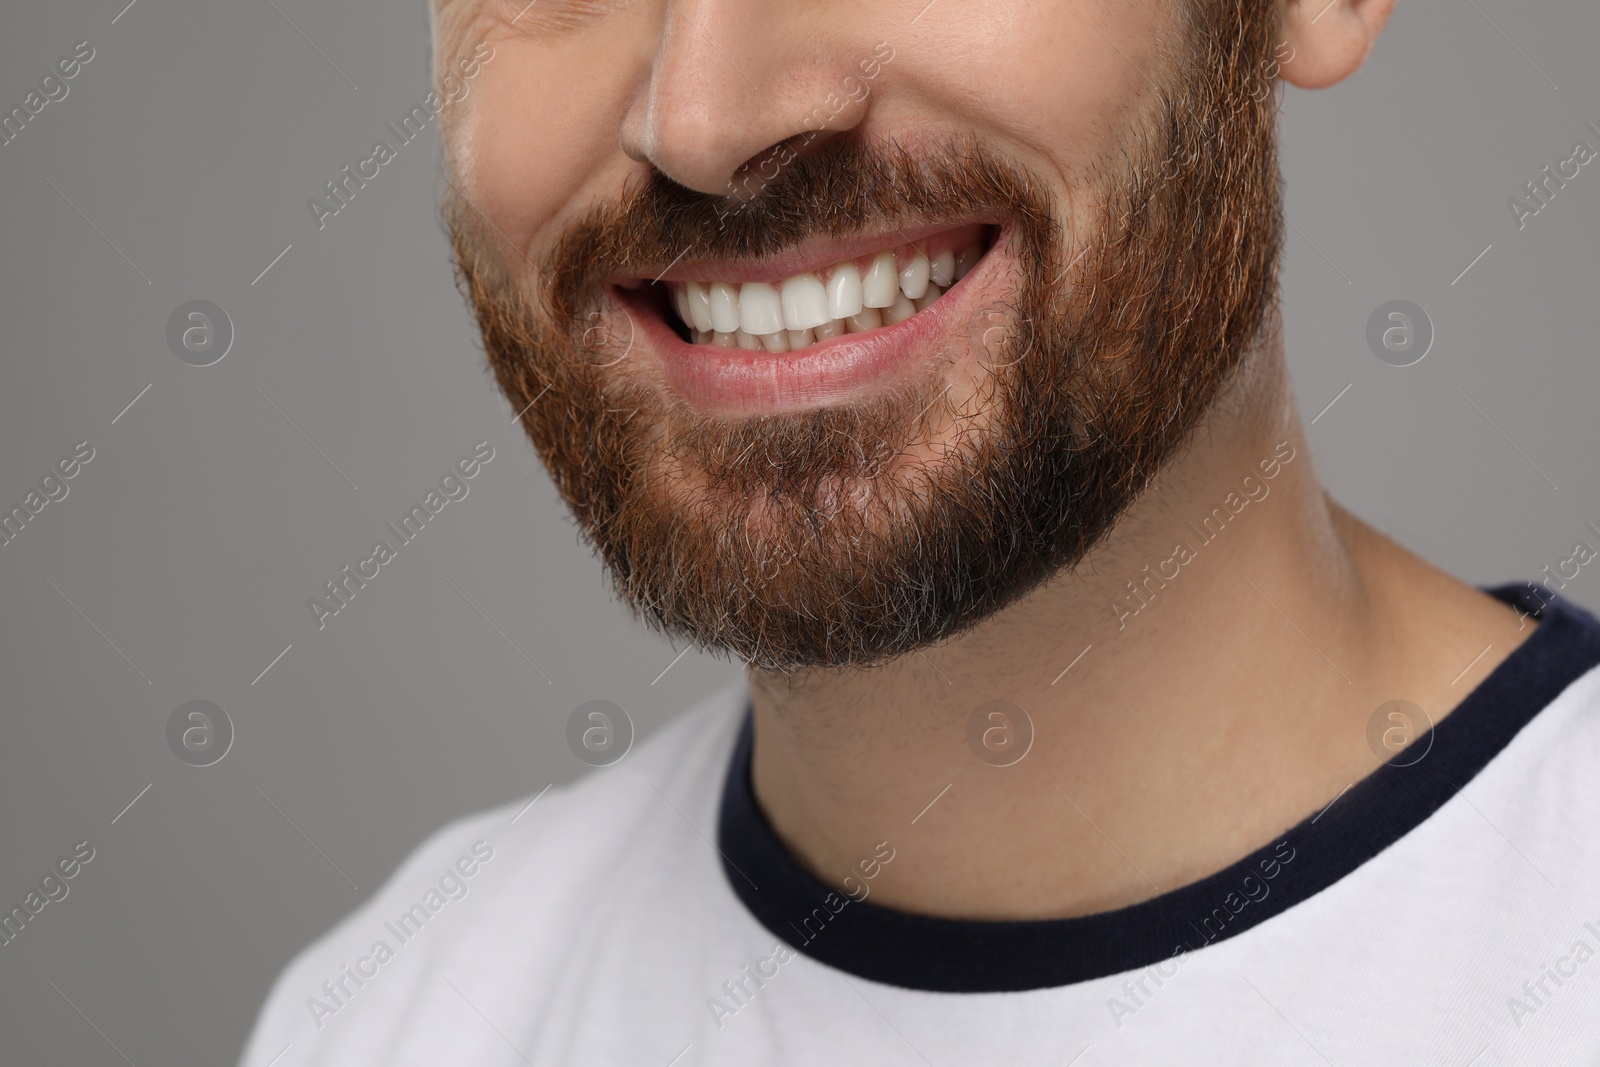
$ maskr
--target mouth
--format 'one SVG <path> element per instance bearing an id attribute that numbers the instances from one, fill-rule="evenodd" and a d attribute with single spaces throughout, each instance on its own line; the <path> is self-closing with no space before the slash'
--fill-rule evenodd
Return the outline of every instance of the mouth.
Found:
<path id="1" fill-rule="evenodd" d="M 703 410 L 760 414 L 786 408 L 847 400 L 908 364 L 944 337 L 956 317 L 951 306 L 977 282 L 1001 237 L 999 225 L 973 223 L 824 243 L 812 242 L 762 262 L 702 261 L 675 264 L 655 277 L 614 280 L 613 293 L 641 318 L 643 330 L 667 373 L 668 383 Z"/>

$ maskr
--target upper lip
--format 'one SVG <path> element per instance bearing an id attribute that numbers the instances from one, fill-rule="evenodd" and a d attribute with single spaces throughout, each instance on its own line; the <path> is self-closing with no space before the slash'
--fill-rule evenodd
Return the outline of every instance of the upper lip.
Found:
<path id="1" fill-rule="evenodd" d="M 643 281 L 680 282 L 770 282 L 809 272 L 820 271 L 837 263 L 923 240 L 938 234 L 976 224 L 993 224 L 994 220 L 979 218 L 965 219 L 876 231 L 845 239 L 824 236 L 808 239 L 773 256 L 757 259 L 694 259 L 692 247 L 679 259 L 659 268 L 649 265 L 616 275 L 610 280 L 614 284 Z"/>

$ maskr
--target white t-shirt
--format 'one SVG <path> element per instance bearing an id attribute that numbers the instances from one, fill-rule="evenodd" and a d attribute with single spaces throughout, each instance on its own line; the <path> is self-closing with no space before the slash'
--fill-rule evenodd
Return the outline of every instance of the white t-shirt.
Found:
<path id="1" fill-rule="evenodd" d="M 896 852 L 888 841 L 847 882 L 825 886 L 794 862 L 750 796 L 747 696 L 730 690 L 670 725 L 628 757 L 574 785 L 446 826 L 415 852 L 374 898 L 298 957 L 279 978 L 241 1061 L 244 1067 L 514 1067 L 518 1065 L 905 1065 L 1350 1064 L 1593 1064 L 1600 1061 L 1600 670 L 1600 620 L 1558 601 L 1543 608 L 1537 631 L 1430 734 L 1278 840 L 1211 877 L 1131 907 L 1076 919 L 1010 923 L 939 920 L 891 911 L 870 900 L 870 880 Z M 1540 602 L 1509 589 L 1496 592 L 1534 612 Z"/>

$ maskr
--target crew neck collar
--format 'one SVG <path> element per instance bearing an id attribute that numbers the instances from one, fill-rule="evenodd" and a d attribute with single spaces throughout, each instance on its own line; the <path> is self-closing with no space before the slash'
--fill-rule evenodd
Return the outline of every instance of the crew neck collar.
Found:
<path id="1" fill-rule="evenodd" d="M 1065 986 L 1142 968 L 1240 934 L 1327 889 L 1423 823 L 1483 769 L 1537 714 L 1600 660 L 1600 619 L 1558 598 L 1543 600 L 1523 583 L 1485 591 L 1539 620 L 1541 625 L 1440 723 L 1325 808 L 1234 863 L 1196 882 L 1130 906 L 1074 918 L 1013 921 L 956 920 L 905 913 L 852 897 L 843 885 L 826 885 L 801 866 L 782 844 L 755 800 L 751 781 L 752 727 L 748 708 L 730 761 L 720 807 L 717 835 L 725 876 L 740 901 L 763 926 L 803 955 L 861 978 L 911 989 L 955 993 L 1011 992 Z"/>

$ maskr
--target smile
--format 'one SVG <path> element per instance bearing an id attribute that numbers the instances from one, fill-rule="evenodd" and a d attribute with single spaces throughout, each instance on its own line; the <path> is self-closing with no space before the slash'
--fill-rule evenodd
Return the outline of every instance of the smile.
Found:
<path id="1" fill-rule="evenodd" d="M 948 347 L 953 295 L 970 290 L 999 240 L 999 226 L 975 223 L 810 244 L 759 262 L 701 261 L 675 265 L 655 279 L 618 280 L 616 294 L 632 309 L 641 312 L 642 329 L 671 386 L 702 411 L 726 414 L 754 414 L 848 402 L 922 364 L 932 350 Z"/>
<path id="2" fill-rule="evenodd" d="M 969 241 L 964 231 L 951 231 L 930 240 L 887 249 L 774 281 L 675 281 L 667 283 L 680 334 L 694 343 L 781 354 L 800 350 L 838 336 L 896 325 L 930 306 L 973 268 L 986 250 L 982 236 Z"/>

